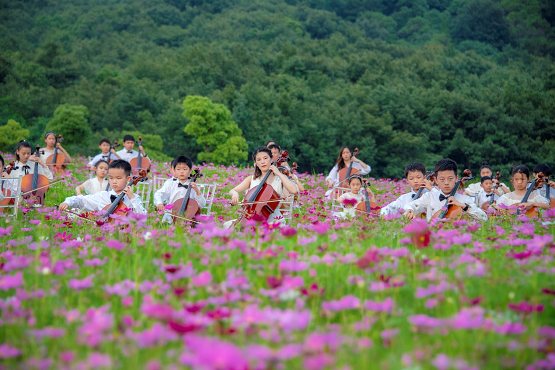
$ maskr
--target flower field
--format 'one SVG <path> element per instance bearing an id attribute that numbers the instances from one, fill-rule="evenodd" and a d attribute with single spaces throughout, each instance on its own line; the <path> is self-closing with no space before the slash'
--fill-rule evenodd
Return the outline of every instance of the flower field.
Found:
<path id="1" fill-rule="evenodd" d="M 204 183 L 218 183 L 211 216 L 193 230 L 160 223 L 161 217 L 151 205 L 149 217 L 135 215 L 124 219 L 125 228 L 108 224 L 100 227 L 62 214 L 55 209 L 88 175 L 81 161 L 48 191 L 46 208 L 24 207 L 17 217 L 0 217 L 0 369 L 189 369 L 216 370 L 277 369 L 555 369 L 555 211 L 546 212 L 542 219 L 530 220 L 522 216 L 500 217 L 481 224 L 470 221 L 426 224 L 422 219 L 409 223 L 400 216 L 342 221 L 331 219 L 331 204 L 324 201 L 324 176 L 300 174 L 305 187 L 291 224 L 283 226 L 254 223 L 243 231 L 221 229 L 222 222 L 237 217 L 238 207 L 232 207 L 227 192 L 252 171 L 204 165 Z M 372 180 L 378 203 L 385 204 L 408 190 L 406 181 Z M 167 164 L 160 164 L 152 170 L 157 176 L 167 176 Z"/>

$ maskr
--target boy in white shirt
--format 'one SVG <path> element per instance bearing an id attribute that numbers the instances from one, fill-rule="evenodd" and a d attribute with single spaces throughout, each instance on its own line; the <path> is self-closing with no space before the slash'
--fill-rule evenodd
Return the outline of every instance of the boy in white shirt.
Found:
<path id="1" fill-rule="evenodd" d="M 131 172 L 131 165 L 124 160 L 118 159 L 109 164 L 108 172 L 110 179 L 111 191 L 101 191 L 95 194 L 89 195 L 79 195 L 66 198 L 64 202 L 59 205 L 59 211 L 65 211 L 69 208 L 79 208 L 86 211 L 102 211 L 108 205 L 112 204 L 119 194 L 124 193 L 123 202 L 128 208 L 132 209 L 134 213 L 143 214 L 148 214 L 140 197 L 134 195 L 132 187 L 127 185 L 132 179 Z"/>
<path id="2" fill-rule="evenodd" d="M 429 191 L 434 191 L 438 192 L 438 190 L 434 188 L 432 182 L 426 179 L 426 169 L 424 164 L 419 162 L 415 162 L 405 166 L 405 177 L 411 188 L 410 192 L 402 195 L 394 201 L 383 207 L 380 211 L 380 215 L 384 216 L 387 215 L 395 215 L 404 210 L 405 205 L 413 201 L 418 191 L 423 187 L 424 189 L 421 196 Z"/>
<path id="3" fill-rule="evenodd" d="M 185 197 L 189 186 L 191 187 L 190 198 L 195 200 L 201 209 L 206 206 L 206 200 L 198 188 L 195 182 L 191 182 L 188 180 L 192 170 L 193 165 L 191 159 L 185 156 L 177 156 L 171 163 L 172 171 L 174 178 L 167 180 L 161 188 L 154 193 L 154 203 L 160 213 L 165 209 L 164 204 L 172 204 L 177 200 Z M 170 214 L 165 214 L 163 218 L 163 222 L 172 223 L 172 218 Z"/>
<path id="4" fill-rule="evenodd" d="M 124 148 L 116 153 L 120 158 L 129 162 L 134 158 L 137 158 L 139 152 L 134 150 L 135 140 L 132 135 L 125 135 L 123 139 L 123 144 Z M 145 153 L 143 146 L 139 144 L 139 150 L 142 156 L 148 159 L 148 157 Z"/>
<path id="5" fill-rule="evenodd" d="M 481 178 L 481 186 L 483 190 L 478 194 L 476 199 L 476 203 L 480 208 L 485 209 L 490 205 L 491 205 L 499 199 L 500 195 L 497 189 L 493 190 L 493 182 L 491 177 L 485 176 Z"/>
<path id="6" fill-rule="evenodd" d="M 435 176 L 440 192 L 431 191 L 425 194 L 420 198 L 409 203 L 405 207 L 405 217 L 412 219 L 426 210 L 428 223 L 437 212 L 441 211 L 446 200 L 448 200 L 448 206 L 458 206 L 462 208 L 463 213 L 478 221 L 487 221 L 488 218 L 484 211 L 475 204 L 470 197 L 458 193 L 454 196 L 450 196 L 458 180 L 457 169 L 458 171 L 456 162 L 450 159 L 443 159 L 436 163 L 434 170 Z"/>
<path id="7" fill-rule="evenodd" d="M 111 141 L 106 138 L 102 138 L 99 143 L 99 146 L 101 153 L 97 155 L 87 164 L 90 170 L 93 171 L 96 163 L 101 160 L 105 161 L 109 164 L 111 160 L 121 159 L 119 155 L 116 152 L 111 146 Z"/>

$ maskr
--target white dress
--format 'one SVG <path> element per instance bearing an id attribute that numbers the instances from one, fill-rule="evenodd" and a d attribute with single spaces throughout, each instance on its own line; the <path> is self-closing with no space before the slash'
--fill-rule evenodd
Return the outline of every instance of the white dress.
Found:
<path id="1" fill-rule="evenodd" d="M 89 179 L 83 183 L 84 189 L 89 195 L 95 194 L 101 191 L 108 191 L 109 189 L 109 182 L 107 177 L 103 178 L 103 182 L 99 182 L 98 178 L 96 176 L 93 178 Z"/>
<path id="2" fill-rule="evenodd" d="M 333 216 L 338 218 L 343 219 L 350 217 L 353 217 L 357 214 L 356 209 L 357 205 L 364 201 L 365 201 L 365 196 L 360 192 L 356 194 L 350 192 L 346 192 L 337 199 L 338 203 L 342 204 L 343 210 L 339 212 L 333 212 Z M 352 199 L 356 200 L 355 204 L 347 206 L 343 204 L 343 200 L 353 200 Z"/>
<path id="3" fill-rule="evenodd" d="M 325 181 L 331 180 L 335 186 L 339 185 L 340 181 L 339 176 L 340 169 L 339 171 L 338 166 L 337 163 L 332 169 L 329 174 L 326 178 Z M 359 162 L 353 162 L 352 168 L 358 170 L 359 175 L 363 176 L 371 172 L 371 168 L 369 164 L 365 170 L 362 166 Z M 326 191 L 325 198 L 329 198 L 329 196 L 334 189 L 330 189 Z M 344 184 L 341 184 L 345 187 L 348 187 L 348 181 L 344 181 Z"/>
<path id="4" fill-rule="evenodd" d="M 497 204 L 502 204 L 506 206 L 511 206 L 522 202 L 523 196 L 518 196 L 513 192 L 502 195 L 497 202 Z M 528 199 L 528 202 L 537 203 L 542 203 L 549 204 L 549 201 L 541 195 L 541 193 L 537 190 L 531 193 Z"/>
<path id="5" fill-rule="evenodd" d="M 281 223 L 285 223 L 285 219 L 282 215 L 279 206 L 269 217 L 267 221 L 269 223 L 273 223 L 277 222 Z M 282 183 L 281 178 L 275 176 L 273 181 L 268 185 L 271 185 L 274 190 L 283 198 L 283 187 Z M 249 191 L 254 188 L 258 186 L 261 182 L 262 178 L 260 177 L 256 179 L 251 179 L 250 188 L 249 186 Z M 224 223 L 224 227 L 227 228 L 231 227 L 236 220 L 231 220 Z"/>

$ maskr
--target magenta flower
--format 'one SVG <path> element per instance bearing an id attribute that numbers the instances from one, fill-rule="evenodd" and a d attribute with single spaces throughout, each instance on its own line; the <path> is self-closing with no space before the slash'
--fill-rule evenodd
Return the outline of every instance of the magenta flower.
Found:
<path id="1" fill-rule="evenodd" d="M 188 366 L 194 368 L 201 368 L 207 370 L 244 370 L 248 368 L 248 363 L 246 359 L 239 349 L 235 345 L 212 338 L 201 337 L 194 335 L 186 335 L 184 339 L 187 351 L 181 355 L 179 360 L 182 365 Z"/>
<path id="2" fill-rule="evenodd" d="M 116 240 L 111 240 L 106 243 L 106 247 L 120 251 L 124 249 L 126 245 Z"/>
<path id="3" fill-rule="evenodd" d="M 409 316 L 408 321 L 412 324 L 419 327 L 429 327 L 433 328 L 438 327 L 445 325 L 445 321 L 443 319 L 439 319 L 435 318 L 422 314 L 418 314 L 418 315 Z"/>
<path id="4" fill-rule="evenodd" d="M 393 302 L 392 298 L 388 297 L 383 302 L 377 301 L 372 301 L 370 300 L 364 301 L 363 306 L 366 310 L 377 312 L 383 312 L 390 313 L 391 315 L 393 308 Z"/>
<path id="5" fill-rule="evenodd" d="M 340 300 L 334 301 L 322 302 L 322 308 L 332 311 L 340 311 L 352 309 L 356 309 L 360 307 L 360 301 L 358 298 L 351 295 L 342 297 Z"/>
<path id="6" fill-rule="evenodd" d="M 1 277 L 0 278 L 0 290 L 8 290 L 19 287 L 23 285 L 23 275 L 21 271 L 13 275 L 5 275 Z"/>
<path id="7" fill-rule="evenodd" d="M 494 331 L 500 334 L 506 334 L 504 335 L 513 334 L 521 334 L 525 332 L 527 328 L 523 325 L 520 323 L 516 323 L 506 322 L 506 323 L 499 325 L 494 325 Z"/>
<path id="8" fill-rule="evenodd" d="M 191 280 L 192 284 L 198 287 L 206 286 L 212 282 L 212 277 L 211 272 L 207 270 L 202 272 L 196 276 L 192 277 Z"/>
<path id="9" fill-rule="evenodd" d="M 294 228 L 289 226 L 285 226 L 281 227 L 281 235 L 285 237 L 289 237 L 294 236 L 298 233 L 297 229 Z"/>
<path id="10" fill-rule="evenodd" d="M 541 304 L 536 305 L 523 301 L 517 304 L 511 303 L 508 304 L 508 308 L 516 312 L 521 313 L 528 314 L 536 312 L 542 312 L 544 308 L 545 307 Z"/>
<path id="11" fill-rule="evenodd" d="M 68 287 L 77 291 L 92 288 L 93 286 L 92 279 L 95 275 L 92 275 L 82 280 L 75 279 L 71 279 L 68 284 Z"/>
<path id="12" fill-rule="evenodd" d="M 411 235 L 410 241 L 419 249 L 428 247 L 430 240 L 431 232 L 428 227 L 428 225 L 426 221 L 422 219 L 414 219 L 409 225 L 404 228 L 404 232 Z"/>
<path id="13" fill-rule="evenodd" d="M 21 351 L 7 344 L 0 344 L 0 359 L 3 359 L 17 357 L 21 355 Z"/>
<path id="14" fill-rule="evenodd" d="M 112 368 L 112 363 L 111 359 L 109 355 L 94 352 L 89 355 L 89 356 L 87 360 L 88 365 L 92 368 L 94 369 L 105 368 L 107 369 Z"/>
<path id="15" fill-rule="evenodd" d="M 304 358 L 303 363 L 303 369 L 312 370 L 320 370 L 334 365 L 335 361 L 334 357 L 328 354 L 324 353 L 320 353 L 313 356 L 309 356 Z"/>
<path id="16" fill-rule="evenodd" d="M 316 222 L 312 225 L 311 229 L 317 234 L 322 235 L 328 234 L 327 233 L 329 229 L 330 225 L 328 224 L 317 222 Z"/>

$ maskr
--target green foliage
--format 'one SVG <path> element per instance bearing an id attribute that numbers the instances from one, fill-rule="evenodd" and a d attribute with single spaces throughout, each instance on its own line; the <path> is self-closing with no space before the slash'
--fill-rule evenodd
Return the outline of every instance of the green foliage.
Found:
<path id="1" fill-rule="evenodd" d="M 189 96 L 183 101 L 184 116 L 190 121 L 183 130 L 188 134 L 197 138 L 197 143 L 204 146 L 205 151 L 198 154 L 198 159 L 209 163 L 222 164 L 234 164 L 247 159 L 247 145 L 245 139 L 241 136 L 242 132 L 232 118 L 230 111 L 223 104 L 215 104 L 207 98 L 198 96 Z"/>
<path id="2" fill-rule="evenodd" d="M 12 152 L 16 144 L 20 141 L 29 138 L 29 130 L 25 129 L 21 127 L 20 123 L 10 118 L 5 126 L 0 126 L 0 151 L 5 152 Z"/>
<path id="3" fill-rule="evenodd" d="M 417 159 L 431 166 L 438 157 L 451 155 L 465 167 L 476 168 L 484 159 L 503 170 L 515 163 L 534 165 L 536 161 L 553 161 L 547 148 L 555 139 L 555 65 L 555 5 L 549 0 L 323 0 L 278 0 L 274 1 L 220 0 L 153 0 L 147 3 L 136 0 L 95 2 L 61 0 L 54 2 L 36 1 L 21 7 L 19 2 L 7 2 L 3 5 L 0 42 L 0 123 L 14 119 L 30 132 L 29 141 L 42 143 L 42 135 L 60 102 L 88 108 L 87 122 L 93 135 L 66 136 L 65 147 L 71 151 L 92 155 L 98 152 L 98 140 L 104 136 L 114 139 L 130 131 L 161 136 L 163 148 L 153 149 L 171 157 L 184 154 L 198 162 L 206 146 L 182 129 L 189 123 L 183 115 L 182 97 L 203 96 L 226 107 L 242 133 L 250 152 L 271 138 L 287 149 L 302 171 L 328 172 L 342 145 L 361 148 L 361 159 L 373 166 L 372 176 L 400 176 L 405 163 Z M 238 156 L 246 149 L 238 142 L 217 154 L 211 147 L 210 156 Z"/>
<path id="4" fill-rule="evenodd" d="M 67 104 L 61 104 L 56 109 L 53 117 L 48 123 L 46 127 L 46 132 L 53 132 L 57 135 L 62 134 L 69 144 L 70 143 L 73 148 L 86 144 L 91 134 L 91 130 L 88 123 L 87 118 L 89 114 L 87 107 L 80 105 L 75 106 Z"/>

